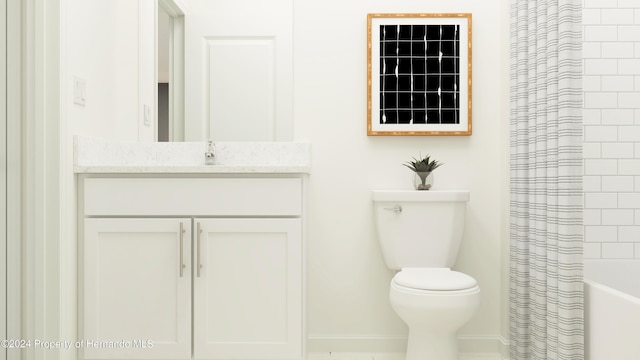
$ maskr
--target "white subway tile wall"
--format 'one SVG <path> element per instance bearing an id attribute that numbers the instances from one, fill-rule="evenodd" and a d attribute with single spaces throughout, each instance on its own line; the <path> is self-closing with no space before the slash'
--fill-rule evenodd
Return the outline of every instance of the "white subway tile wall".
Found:
<path id="1" fill-rule="evenodd" d="M 583 0 L 583 30 L 584 150 L 584 219 L 585 231 L 584 258 L 620 259 L 640 258 L 640 0 Z"/>

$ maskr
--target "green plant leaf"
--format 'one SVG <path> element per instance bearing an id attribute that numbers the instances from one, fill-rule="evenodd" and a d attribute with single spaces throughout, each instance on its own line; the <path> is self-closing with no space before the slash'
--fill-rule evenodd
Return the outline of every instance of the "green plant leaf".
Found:
<path id="1" fill-rule="evenodd" d="M 431 155 L 424 156 L 419 159 L 413 157 L 413 161 L 408 161 L 405 163 L 403 165 L 415 172 L 431 172 L 444 164 L 435 160 L 431 160 Z"/>

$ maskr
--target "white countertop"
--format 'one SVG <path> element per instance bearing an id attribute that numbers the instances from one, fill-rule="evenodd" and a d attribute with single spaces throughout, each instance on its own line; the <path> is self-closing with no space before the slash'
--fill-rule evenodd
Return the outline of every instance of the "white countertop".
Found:
<path id="1" fill-rule="evenodd" d="M 214 142 L 214 165 L 204 165 L 207 142 L 178 142 L 156 143 L 117 142 L 94 138 L 75 136 L 74 141 L 74 172 L 78 173 L 175 174 L 231 174 L 235 173 L 256 174 L 286 174 L 310 172 L 310 144 L 299 142 Z"/>
<path id="2" fill-rule="evenodd" d="M 283 174 L 302 173 L 309 173 L 311 168 L 304 166 L 280 166 L 276 165 L 272 166 L 227 166 L 223 165 L 219 166 L 215 165 L 205 166 L 151 166 L 129 165 L 123 165 L 119 166 L 74 166 L 74 173 L 81 173 L 91 174 L 101 173 L 124 174 L 197 174 L 239 174 L 243 173 L 248 174 L 274 174 L 279 173 Z"/>

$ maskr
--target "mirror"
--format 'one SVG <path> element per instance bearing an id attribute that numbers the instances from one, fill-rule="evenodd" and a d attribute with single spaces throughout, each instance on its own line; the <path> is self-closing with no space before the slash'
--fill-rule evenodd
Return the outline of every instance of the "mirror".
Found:
<path id="1" fill-rule="evenodd" d="M 291 141 L 293 137 L 293 57 L 293 2 L 287 1 L 265 2 L 261 0 L 223 1 L 188 1 L 189 27 L 185 26 L 185 17 L 178 4 L 183 0 L 157 0 L 157 40 L 159 50 L 168 45 L 168 85 L 160 85 L 160 93 L 154 95 L 156 104 L 163 104 L 154 113 L 166 113 L 166 119 L 160 118 L 161 124 L 167 130 L 155 131 L 155 139 L 162 141 L 200 141 L 210 139 L 217 141 Z M 161 27 L 166 19 L 164 12 L 168 18 L 168 31 L 164 32 Z M 162 66 L 163 60 L 157 59 L 158 66 Z"/>

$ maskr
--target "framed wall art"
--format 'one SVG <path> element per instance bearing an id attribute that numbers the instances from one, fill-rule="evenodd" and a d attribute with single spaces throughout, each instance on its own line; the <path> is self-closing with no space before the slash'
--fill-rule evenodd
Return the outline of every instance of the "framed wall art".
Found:
<path id="1" fill-rule="evenodd" d="M 450 14 L 368 14 L 368 111 L 367 134 L 372 136 L 387 135 L 471 135 L 472 129 L 471 92 L 472 58 L 472 16 L 468 13 Z"/>

